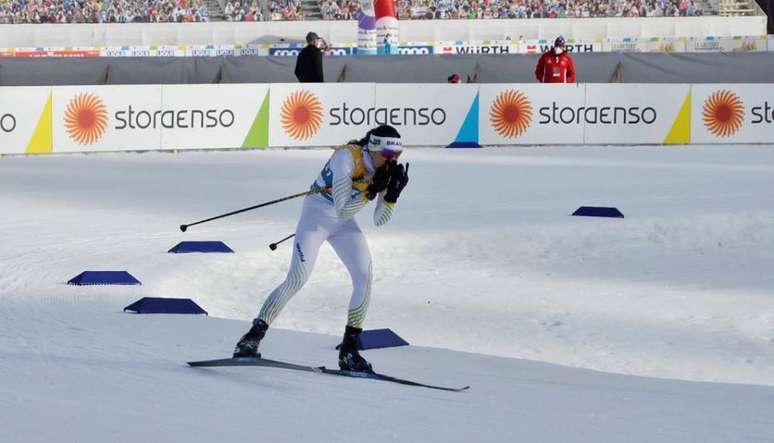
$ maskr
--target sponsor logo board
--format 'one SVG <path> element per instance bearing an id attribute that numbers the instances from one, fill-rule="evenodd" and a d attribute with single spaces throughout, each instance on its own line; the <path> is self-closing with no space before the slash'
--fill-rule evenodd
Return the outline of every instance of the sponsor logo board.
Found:
<path id="1" fill-rule="evenodd" d="M 432 45 L 426 44 L 428 45 L 401 45 L 397 47 L 396 53 L 399 55 L 426 55 L 433 54 L 434 50 Z"/>
<path id="2" fill-rule="evenodd" d="M 65 86 L 53 88 L 53 140 L 57 152 L 66 152 L 159 149 L 161 140 L 161 130 L 166 120 L 162 113 L 160 85 L 118 85 L 114 86 Z"/>
<path id="3" fill-rule="evenodd" d="M 479 121 L 480 143 L 484 145 L 513 144 L 571 144 L 582 143 L 584 126 L 582 114 L 577 111 L 585 105 L 585 88 L 572 84 L 564 85 L 548 84 L 482 84 L 480 88 L 480 104 Z"/>
<path id="4" fill-rule="evenodd" d="M 690 117 L 688 113 L 689 107 L 686 103 L 686 113 L 680 113 L 690 94 L 690 86 L 685 84 L 586 84 L 586 98 L 583 108 L 573 109 L 572 114 L 585 125 L 584 143 L 598 144 L 603 143 L 636 143 L 655 144 L 664 143 L 673 127 L 682 123 L 687 130 Z M 685 143 L 689 142 L 686 132 L 681 140 Z M 566 111 L 560 110 L 559 115 Z"/>
<path id="5" fill-rule="evenodd" d="M 770 143 L 774 138 L 774 99 L 773 84 L 701 84 L 692 86 L 692 143 Z"/>
<path id="6" fill-rule="evenodd" d="M 270 101 L 271 116 L 269 120 L 269 140 L 271 146 L 329 146 L 342 144 L 353 139 L 359 139 L 374 125 L 378 118 L 374 104 L 374 84 L 308 84 L 271 84 Z"/>
<path id="7" fill-rule="evenodd" d="M 603 45 L 601 41 L 582 41 L 569 39 L 566 43 L 565 47 L 568 53 L 593 52 L 599 52 L 603 51 Z M 524 41 L 519 44 L 519 53 L 535 54 L 549 52 L 553 46 L 553 41 L 542 39 L 538 40 L 530 40 Z"/>
<path id="8" fill-rule="evenodd" d="M 285 45 L 281 46 L 268 48 L 268 55 L 273 56 L 284 56 L 297 57 L 303 48 L 303 46 L 298 45 L 290 46 Z M 354 55 L 356 51 L 356 48 L 347 46 L 332 46 L 323 54 L 334 56 L 343 56 Z"/>
<path id="9" fill-rule="evenodd" d="M 375 91 L 375 100 L 373 125 L 388 124 L 395 127 L 401 133 L 404 144 L 428 146 L 451 143 L 460 131 L 464 121 L 469 113 L 478 111 L 471 109 L 478 92 L 478 86 L 471 84 L 411 84 L 377 84 Z"/>
<path id="10" fill-rule="evenodd" d="M 13 153 L 34 153 L 51 152 L 52 143 L 51 138 L 50 99 L 51 87 L 11 87 L 9 88 L 0 88 L 0 153 L 6 154 Z"/>
<path id="11" fill-rule="evenodd" d="M 443 55 L 458 54 L 514 54 L 519 52 L 519 45 L 508 42 L 504 42 L 500 43 L 483 44 L 447 43 L 441 43 L 434 46 L 434 53 Z"/>
<path id="12" fill-rule="evenodd" d="M 212 84 L 210 85 L 166 85 L 162 88 L 161 149 L 210 148 L 264 147 L 268 146 L 267 134 L 268 128 L 268 102 L 264 103 L 267 98 L 269 84 Z M 262 138 L 266 139 L 265 143 L 245 144 L 251 137 L 255 139 Z M 264 114 L 260 112 L 265 109 Z"/>

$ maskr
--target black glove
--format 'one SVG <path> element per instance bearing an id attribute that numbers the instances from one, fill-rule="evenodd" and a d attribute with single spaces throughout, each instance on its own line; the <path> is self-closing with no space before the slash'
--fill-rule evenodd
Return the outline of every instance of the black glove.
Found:
<path id="1" fill-rule="evenodd" d="M 369 200 L 373 200 L 378 194 L 387 188 L 391 175 L 391 171 L 396 163 L 391 161 L 386 161 L 381 167 L 377 168 L 371 181 L 367 189 L 367 194 L 366 195 Z"/>
<path id="2" fill-rule="evenodd" d="M 391 168 L 390 175 L 390 179 L 384 199 L 386 202 L 395 203 L 403 190 L 409 181 L 408 173 L 409 167 L 409 163 L 406 163 L 405 169 L 402 164 L 397 164 Z"/>

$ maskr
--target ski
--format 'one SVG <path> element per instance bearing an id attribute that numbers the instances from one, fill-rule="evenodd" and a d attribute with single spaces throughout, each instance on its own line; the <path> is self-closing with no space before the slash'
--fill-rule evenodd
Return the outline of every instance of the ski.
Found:
<path id="1" fill-rule="evenodd" d="M 446 387 L 421 383 L 374 372 L 361 372 L 330 369 L 323 366 L 318 367 L 301 365 L 280 361 L 261 358 L 229 358 L 222 359 L 188 362 L 188 365 L 192 367 L 226 367 L 247 366 L 270 367 L 339 376 L 377 380 L 391 382 L 409 386 L 414 386 L 453 392 L 459 392 L 467 390 L 471 386 L 466 386 L 459 388 Z"/>
<path id="2" fill-rule="evenodd" d="M 324 367 L 320 367 L 319 370 L 325 374 L 369 379 L 385 381 L 396 383 L 409 386 L 414 386 L 453 392 L 459 392 L 464 391 L 470 388 L 470 386 L 466 386 L 459 388 L 446 387 L 421 383 L 374 372 L 362 372 L 328 369 Z"/>
<path id="3" fill-rule="evenodd" d="M 223 367 L 246 366 L 260 366 L 311 372 L 321 372 L 318 368 L 279 361 L 261 358 L 243 357 L 241 358 L 232 358 L 209 360 L 202 361 L 188 362 L 188 365 L 192 367 Z"/>

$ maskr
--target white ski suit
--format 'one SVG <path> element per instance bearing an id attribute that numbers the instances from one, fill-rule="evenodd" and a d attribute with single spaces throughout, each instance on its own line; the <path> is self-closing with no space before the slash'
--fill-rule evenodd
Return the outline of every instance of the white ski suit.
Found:
<path id="1" fill-rule="evenodd" d="M 357 144 L 350 144 L 337 148 L 311 187 L 315 191 L 321 191 L 305 197 L 302 213 L 297 226 L 289 272 L 284 282 L 271 292 L 257 318 L 270 325 L 286 304 L 306 283 L 313 270 L 319 249 L 324 241 L 328 241 L 347 268 L 352 280 L 353 288 L 348 314 L 348 326 L 361 328 L 369 305 L 372 279 L 372 262 L 366 239 L 353 216 L 369 202 L 366 196 L 366 189 L 375 169 L 368 151 Z M 396 204 L 384 201 L 384 191 L 378 197 L 374 215 L 374 222 L 378 227 L 388 222 Z"/>

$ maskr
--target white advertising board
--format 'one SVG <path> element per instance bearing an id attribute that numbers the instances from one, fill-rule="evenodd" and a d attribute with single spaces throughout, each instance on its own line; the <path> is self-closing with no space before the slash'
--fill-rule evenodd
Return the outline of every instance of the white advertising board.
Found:
<path id="1" fill-rule="evenodd" d="M 692 143 L 774 143 L 774 84 L 702 84 L 692 86 Z"/>
<path id="2" fill-rule="evenodd" d="M 651 144 L 689 142 L 690 112 L 689 102 L 690 86 L 686 84 L 586 84 L 586 102 L 582 112 L 585 125 L 585 134 L 584 143 L 595 144 L 615 144 L 638 143 Z M 686 110 L 680 114 L 681 109 Z M 675 133 L 682 130 L 680 134 Z"/>
<path id="3" fill-rule="evenodd" d="M 7 87 L 0 89 L 0 154 L 38 153 L 51 152 L 52 146 L 50 123 L 51 104 L 50 97 L 51 87 Z"/>
<path id="4" fill-rule="evenodd" d="M 161 95 L 161 85 L 115 85 L 113 86 L 62 86 L 53 88 L 53 139 L 56 152 L 70 152 L 159 149 L 161 140 L 161 128 L 168 117 L 162 116 Z"/>
<path id="5" fill-rule="evenodd" d="M 270 97 L 269 142 L 272 147 L 301 146 L 330 146 L 339 145 L 353 139 L 359 139 L 372 127 L 376 125 L 380 115 L 375 108 L 374 84 L 366 83 L 336 84 L 307 83 L 303 84 L 271 84 Z"/>
<path id="6" fill-rule="evenodd" d="M 583 133 L 584 129 L 582 108 L 585 101 L 585 87 L 574 84 L 481 84 L 480 89 L 479 130 L 481 145 L 524 144 L 583 144 Z"/>
<path id="7" fill-rule="evenodd" d="M 396 127 L 401 134 L 406 145 L 419 145 L 430 146 L 454 142 L 461 130 L 463 123 L 470 112 L 477 112 L 473 107 L 479 86 L 471 84 L 378 84 L 375 93 L 375 124 L 388 124 Z M 476 118 L 475 114 L 470 118 Z"/>
<path id="8" fill-rule="evenodd" d="M 268 147 L 268 100 L 269 84 L 207 84 L 205 85 L 166 85 L 161 88 L 163 109 L 161 122 L 162 128 L 161 149 L 264 147 Z"/>

